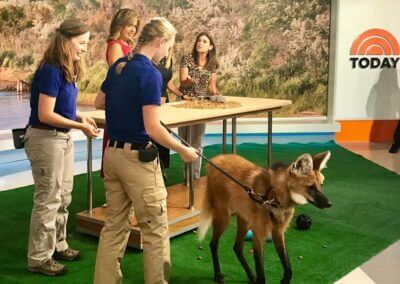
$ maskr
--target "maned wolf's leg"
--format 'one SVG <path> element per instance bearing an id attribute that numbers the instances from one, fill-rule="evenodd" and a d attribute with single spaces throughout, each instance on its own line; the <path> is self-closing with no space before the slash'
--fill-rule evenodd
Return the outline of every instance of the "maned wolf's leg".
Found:
<path id="1" fill-rule="evenodd" d="M 254 257 L 256 269 L 256 277 L 257 275 L 256 282 L 258 284 L 262 284 L 266 283 L 265 275 L 264 270 L 264 258 L 263 256 L 264 244 L 266 240 L 268 232 L 262 232 L 253 231 L 253 243 Z"/>
<path id="2" fill-rule="evenodd" d="M 287 253 L 284 234 L 282 231 L 277 228 L 277 229 L 273 230 L 272 232 L 272 236 L 275 247 L 278 254 L 281 262 L 284 269 L 284 273 L 283 277 L 281 281 L 282 284 L 290 283 L 292 276 L 292 271 L 290 261 Z"/>
<path id="3" fill-rule="evenodd" d="M 244 255 L 243 254 L 243 249 L 244 241 L 248 228 L 247 223 L 243 219 L 238 216 L 237 217 L 237 231 L 236 240 L 233 248 L 236 255 L 241 264 L 245 271 L 248 277 L 251 282 L 255 282 L 255 276 L 248 264 Z"/>
<path id="4" fill-rule="evenodd" d="M 212 239 L 210 243 L 210 246 L 212 255 L 214 271 L 214 281 L 219 282 L 223 282 L 224 277 L 222 273 L 221 272 L 218 253 L 218 243 L 221 236 L 229 224 L 229 220 L 230 218 L 229 214 L 225 214 L 223 213 L 216 216 L 214 214 L 213 223 L 213 232 Z M 222 211 L 219 211 L 215 213 L 219 213 Z"/>

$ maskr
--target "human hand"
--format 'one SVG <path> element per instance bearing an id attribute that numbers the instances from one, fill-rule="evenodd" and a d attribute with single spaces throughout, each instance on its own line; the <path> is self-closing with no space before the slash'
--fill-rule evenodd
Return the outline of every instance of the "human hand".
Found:
<path id="1" fill-rule="evenodd" d="M 191 101 L 192 100 L 191 96 L 187 95 L 182 95 L 182 99 L 186 101 Z"/>
<path id="2" fill-rule="evenodd" d="M 179 153 L 183 161 L 186 163 L 195 161 L 198 157 L 198 150 L 192 147 L 184 147 L 182 151 Z"/>
<path id="3" fill-rule="evenodd" d="M 83 123 L 87 123 L 95 127 L 96 129 L 97 127 L 97 125 L 93 118 L 90 117 L 85 115 L 81 115 L 82 124 Z"/>
<path id="4" fill-rule="evenodd" d="M 186 81 L 190 84 L 197 84 L 198 83 L 198 79 L 192 78 L 192 77 L 188 75 Z"/>
<path id="5" fill-rule="evenodd" d="M 83 123 L 82 124 L 82 130 L 87 137 L 94 138 L 98 136 L 100 132 L 100 130 L 95 126 L 87 122 Z"/>

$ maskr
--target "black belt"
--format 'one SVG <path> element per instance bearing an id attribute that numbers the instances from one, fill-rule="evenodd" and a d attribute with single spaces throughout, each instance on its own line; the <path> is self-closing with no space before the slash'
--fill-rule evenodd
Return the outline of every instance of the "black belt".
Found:
<path id="1" fill-rule="evenodd" d="M 66 133 L 70 131 L 70 129 L 56 127 L 44 124 L 38 124 L 36 125 L 29 125 L 33 128 L 47 130 L 53 130 L 61 132 Z"/>
<path id="2" fill-rule="evenodd" d="M 109 140 L 108 147 L 114 147 L 123 149 L 125 144 L 130 144 L 130 149 L 133 150 L 139 150 L 142 146 L 147 144 L 147 142 L 141 143 L 133 143 L 125 142 L 121 141 Z"/>

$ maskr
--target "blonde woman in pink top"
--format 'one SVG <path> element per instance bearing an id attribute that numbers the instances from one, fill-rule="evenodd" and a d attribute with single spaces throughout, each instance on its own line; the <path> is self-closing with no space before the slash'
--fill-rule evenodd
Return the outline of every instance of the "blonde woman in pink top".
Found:
<path id="1" fill-rule="evenodd" d="M 139 19 L 137 15 L 133 10 L 129 9 L 120 9 L 114 16 L 111 23 L 109 36 L 107 40 L 107 44 L 106 59 L 109 66 L 110 66 L 117 60 L 122 57 L 127 55 L 134 47 L 134 39 L 137 34 L 139 23 Z"/>

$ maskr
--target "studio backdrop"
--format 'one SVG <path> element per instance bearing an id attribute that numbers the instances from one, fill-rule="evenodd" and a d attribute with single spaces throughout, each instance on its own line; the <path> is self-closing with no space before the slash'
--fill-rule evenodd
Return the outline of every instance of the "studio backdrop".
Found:
<path id="1" fill-rule="evenodd" d="M 87 0 L 59 1 L 20 1 L 0 2 L 0 26 L 2 37 L 0 44 L 0 66 L 12 69 L 30 79 L 53 31 L 64 18 L 77 17 L 87 22 L 91 28 L 92 35 L 87 58 L 88 71 L 85 77 L 79 84 L 82 94 L 97 92 L 106 73 L 105 52 L 107 35 L 112 15 L 120 8 L 132 8 L 143 18 L 144 22 L 154 16 L 164 16 L 174 24 L 178 31 L 174 53 L 174 70 L 177 72 L 182 55 L 191 51 L 197 32 L 206 31 L 212 35 L 215 41 L 220 65 L 218 71 L 218 85 L 223 95 L 261 97 L 293 100 L 293 105 L 284 109 L 278 116 L 301 116 L 326 115 L 327 111 L 330 15 L 330 0 L 307 0 L 303 1 L 281 0 L 251 0 L 247 1 L 227 0 L 171 0 L 167 1 L 147 0 L 115 0 L 91 1 Z"/>

